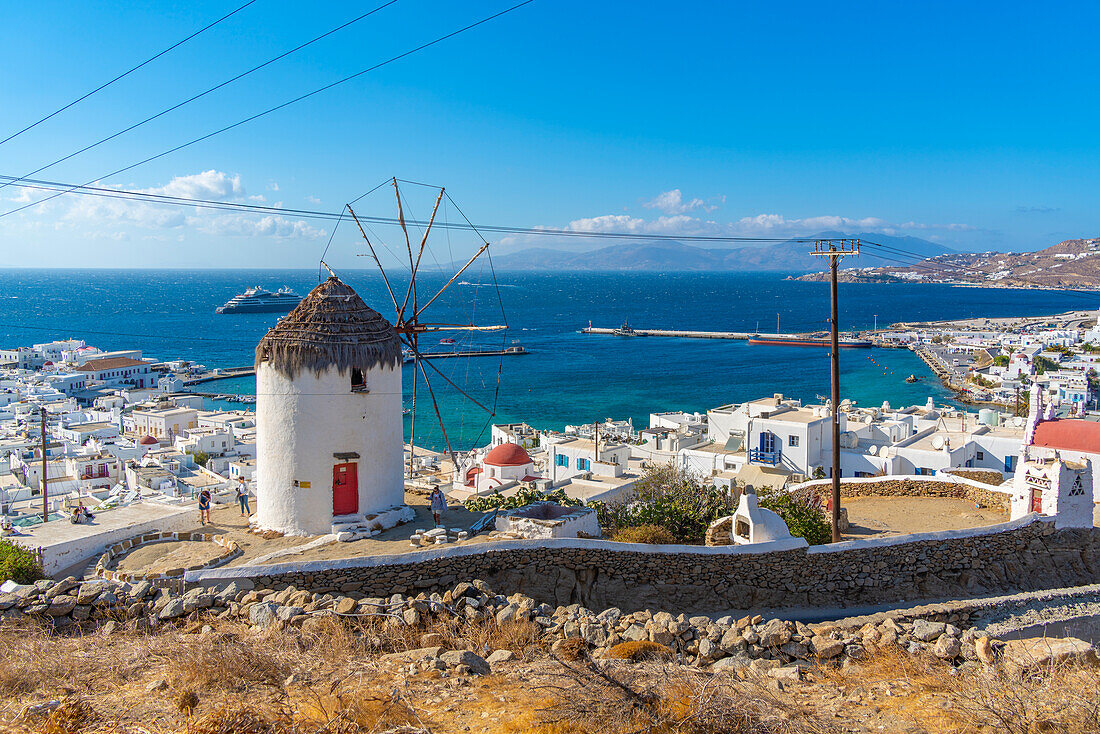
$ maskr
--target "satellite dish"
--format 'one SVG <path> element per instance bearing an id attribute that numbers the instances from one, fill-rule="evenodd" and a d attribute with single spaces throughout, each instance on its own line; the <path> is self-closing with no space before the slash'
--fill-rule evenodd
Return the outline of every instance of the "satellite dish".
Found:
<path id="1" fill-rule="evenodd" d="M 878 451 L 878 446 L 874 445 L 871 445 L 868 449 L 868 451 L 869 455 L 873 456 L 877 455 Z"/>
<path id="2" fill-rule="evenodd" d="M 939 450 L 945 447 L 945 440 L 943 436 L 937 435 L 932 438 L 932 445 L 934 449 Z"/>
<path id="3" fill-rule="evenodd" d="M 864 416 L 862 422 L 867 425 L 870 425 L 873 421 L 873 416 L 869 414 Z"/>

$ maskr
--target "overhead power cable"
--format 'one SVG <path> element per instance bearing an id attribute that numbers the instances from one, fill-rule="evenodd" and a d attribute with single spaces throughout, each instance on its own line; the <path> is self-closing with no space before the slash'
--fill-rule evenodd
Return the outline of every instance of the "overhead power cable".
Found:
<path id="1" fill-rule="evenodd" d="M 355 79 L 484 24 L 534 2 L 534 0 L 525 0 L 519 3 L 456 30 L 443 35 L 360 71 L 257 113 L 236 122 L 115 171 L 94 178 L 80 185 L 87 186 L 110 176 L 114 176 L 163 157 L 243 125 Z M 0 213 L 1 218 L 53 199 L 78 187 L 74 187 L 40 200 Z"/>
<path id="2" fill-rule="evenodd" d="M 258 0 L 250 0 L 225 15 L 210 23 L 151 57 L 145 60 L 58 109 L 12 134 L 0 141 L 0 145 L 4 144 L 92 96 L 175 49 L 255 3 Z"/>
<path id="3" fill-rule="evenodd" d="M 395 3 L 399 0 L 390 0 L 365 13 L 274 57 L 166 108 L 142 120 L 43 166 L 20 177 L 17 181 L 34 175 L 99 146 L 159 118 L 260 70 L 356 23 Z M 0 183 L 1 190 L 15 182 Z"/>
<path id="4" fill-rule="evenodd" d="M 99 186 L 85 185 L 38 179 L 19 180 L 14 176 L 0 175 L 0 180 L 12 182 L 13 187 L 114 199 L 137 201 L 150 204 L 194 207 L 215 210 L 240 211 L 261 214 L 278 214 L 318 220 L 339 221 L 343 214 L 338 212 L 272 206 L 259 204 L 191 198 Z M 483 233 L 606 239 L 631 239 L 665 241 L 733 242 L 768 243 L 813 241 L 814 237 L 764 237 L 709 235 L 674 235 L 605 231 L 589 231 L 542 227 L 527 227 L 470 223 L 466 222 L 436 222 L 434 226 L 442 229 L 475 231 L 484 240 Z M 397 218 L 360 215 L 360 220 L 382 225 L 400 225 Z M 406 217 L 406 223 L 423 228 L 428 222 Z"/>

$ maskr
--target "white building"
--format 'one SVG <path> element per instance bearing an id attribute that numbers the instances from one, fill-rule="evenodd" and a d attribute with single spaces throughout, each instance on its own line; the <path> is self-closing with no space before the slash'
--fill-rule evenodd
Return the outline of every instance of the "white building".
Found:
<path id="1" fill-rule="evenodd" d="M 141 388 L 155 388 L 159 373 L 152 372 L 150 363 L 127 357 L 107 357 L 88 360 L 75 371 L 88 375 L 89 382 L 112 386 L 129 386 Z"/>
<path id="2" fill-rule="evenodd" d="M 531 482 L 542 478 L 535 470 L 534 461 L 525 449 L 518 444 L 505 442 L 497 445 L 482 457 L 460 467 L 461 478 L 464 482 L 465 488 L 474 494 L 489 494 L 510 488 L 521 482 Z"/>
<path id="3" fill-rule="evenodd" d="M 392 325 L 364 303 L 354 290 L 333 276 L 313 290 L 289 315 L 279 321 L 261 340 L 256 350 L 257 386 L 257 526 L 291 535 L 320 535 L 344 527 L 364 526 L 379 529 L 412 519 L 412 510 L 404 505 L 401 343 Z"/>
<path id="4" fill-rule="evenodd" d="M 190 408 L 173 407 L 134 410 L 131 416 L 134 422 L 134 432 L 142 436 L 147 435 L 160 439 L 171 441 L 177 436 L 183 434 L 186 430 L 197 428 L 197 411 Z"/>
<path id="5" fill-rule="evenodd" d="M 558 435 L 544 434 L 542 444 L 548 456 L 549 464 L 548 472 L 552 482 L 555 486 L 568 479 L 594 474 L 612 476 L 621 475 L 626 468 L 631 455 L 631 448 L 620 444 L 600 442 L 597 456 L 597 447 L 594 441 L 581 438 L 570 438 Z"/>
<path id="6" fill-rule="evenodd" d="M 1091 463 L 1087 460 L 1081 464 L 1069 462 L 1058 458 L 1051 460 L 1026 461 L 1015 474 L 1011 504 L 1011 519 L 1017 519 L 1033 512 L 1055 518 L 1055 526 L 1059 528 L 1091 528 L 1093 524 L 1093 480 Z"/>

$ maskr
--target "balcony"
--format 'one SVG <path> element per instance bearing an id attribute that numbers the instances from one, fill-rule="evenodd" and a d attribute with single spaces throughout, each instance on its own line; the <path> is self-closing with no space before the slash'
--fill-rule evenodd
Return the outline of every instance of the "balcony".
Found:
<path id="1" fill-rule="evenodd" d="M 782 453 L 780 450 L 772 451 L 766 451 L 759 449 L 750 449 L 748 452 L 748 459 L 750 463 L 761 464 L 772 466 L 776 466 L 782 463 Z"/>

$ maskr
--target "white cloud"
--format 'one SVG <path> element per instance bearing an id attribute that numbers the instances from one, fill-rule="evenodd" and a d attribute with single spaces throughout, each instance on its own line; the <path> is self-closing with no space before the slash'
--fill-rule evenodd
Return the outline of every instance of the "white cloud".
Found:
<path id="1" fill-rule="evenodd" d="M 846 232 L 872 232 L 892 235 L 917 230 L 924 232 L 962 232 L 977 231 L 974 226 L 963 224 L 935 224 L 914 222 L 892 223 L 880 217 L 849 217 L 837 215 L 821 215 L 798 218 L 787 218 L 780 214 L 761 214 L 743 217 L 729 223 L 678 213 L 650 219 L 624 214 L 610 214 L 573 220 L 563 228 L 572 232 L 641 234 L 657 234 L 671 236 L 765 237 L 770 238 L 809 236 L 827 230 Z M 546 236 L 521 236 L 501 239 L 503 245 L 530 244 L 547 241 Z M 677 197 L 671 197 L 666 202 L 671 208 Z"/>
<path id="2" fill-rule="evenodd" d="M 313 205 L 319 205 L 322 203 L 320 198 L 310 195 L 306 197 L 306 201 Z"/>
<path id="3" fill-rule="evenodd" d="M 232 176 L 226 173 L 214 170 L 209 170 L 196 174 L 175 177 L 165 186 L 136 190 L 146 193 L 186 198 L 225 201 L 241 201 L 245 195 L 240 175 L 236 174 Z"/>
<path id="4" fill-rule="evenodd" d="M 207 208 L 152 203 L 144 200 L 73 195 L 58 198 L 19 215 L 26 221 L 41 220 L 43 213 L 49 211 L 57 229 L 80 229 L 86 236 L 98 238 L 118 238 L 128 236 L 131 228 L 147 230 L 146 238 L 157 238 L 157 230 L 171 230 L 183 234 L 188 231 L 217 236 L 317 239 L 326 233 L 304 220 L 269 214 L 251 214 L 241 211 L 212 210 Z M 115 187 L 126 191 L 229 203 L 254 203 L 267 201 L 263 195 L 248 195 L 240 175 L 213 170 L 175 177 L 164 185 L 143 188 L 133 187 Z M 25 198 L 28 202 L 42 197 L 35 192 Z M 270 184 L 269 189 L 277 190 L 277 184 Z M 29 190 L 22 190 L 21 197 Z"/>
<path id="5" fill-rule="evenodd" d="M 681 190 L 677 188 L 662 193 L 653 199 L 643 204 L 645 208 L 660 210 L 666 214 L 681 214 L 696 209 L 706 207 L 702 199 L 694 198 L 687 202 L 684 201 Z"/>

